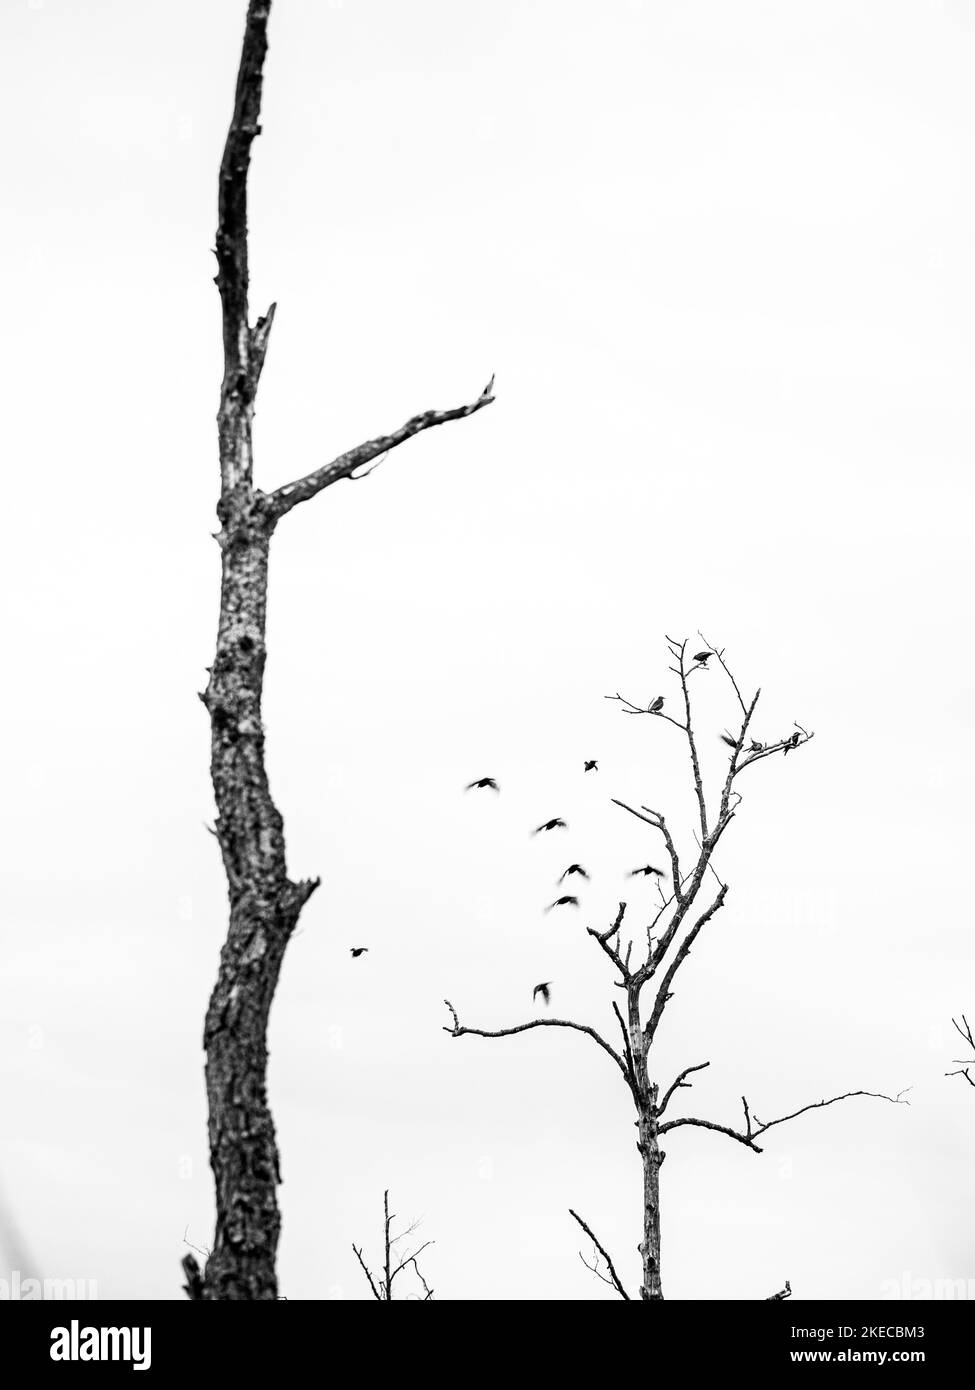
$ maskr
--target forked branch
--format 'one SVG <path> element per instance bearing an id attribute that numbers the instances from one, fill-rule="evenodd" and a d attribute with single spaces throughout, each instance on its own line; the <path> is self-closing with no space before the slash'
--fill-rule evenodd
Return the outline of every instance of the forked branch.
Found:
<path id="1" fill-rule="evenodd" d="M 975 1065 L 975 1038 L 966 1016 L 963 1013 L 960 1017 L 961 1022 L 953 1018 L 951 1022 L 972 1053 L 971 1057 L 953 1060 L 958 1069 L 944 1073 L 947 1076 L 963 1076 L 970 1086 L 975 1087 L 975 1080 L 970 1072 Z"/>
<path id="2" fill-rule="evenodd" d="M 605 1262 L 608 1272 L 608 1278 L 598 1267 L 598 1260 L 594 1259 L 592 1264 L 585 1260 L 580 1251 L 580 1258 L 587 1268 L 603 1281 L 615 1289 L 623 1300 L 630 1301 L 630 1297 L 620 1280 L 612 1260 L 605 1248 L 601 1243 L 587 1224 L 573 1209 L 569 1209 L 569 1213 L 592 1241 L 595 1249 Z"/>
<path id="3" fill-rule="evenodd" d="M 745 1123 L 745 1130 L 739 1130 L 707 1120 L 691 1117 L 682 1117 L 659 1125 L 659 1134 L 684 1126 L 702 1127 L 726 1135 L 756 1152 L 764 1151 L 753 1141 L 772 1128 L 785 1123 L 813 1110 L 827 1107 L 845 1100 L 858 1097 L 876 1098 L 892 1104 L 910 1104 L 903 1098 L 907 1091 L 902 1091 L 893 1096 L 861 1090 L 856 1090 L 808 1104 L 791 1113 L 768 1122 L 762 1122 L 749 1109 L 746 1098 L 742 1097 Z"/>

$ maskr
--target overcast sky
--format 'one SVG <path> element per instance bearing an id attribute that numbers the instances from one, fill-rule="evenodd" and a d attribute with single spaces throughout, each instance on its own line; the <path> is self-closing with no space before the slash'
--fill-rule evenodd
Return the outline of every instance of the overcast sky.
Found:
<path id="1" fill-rule="evenodd" d="M 271 1019 L 271 1096 L 283 1159 L 281 1290 L 291 1298 L 368 1297 L 350 1242 L 378 1251 L 383 1188 L 434 1244 L 424 1269 L 440 1297 L 611 1298 L 581 1265 L 570 1204 L 594 1226 L 632 1287 L 639 1285 L 640 1175 L 631 1102 L 605 1056 L 580 1035 L 552 1028 L 498 1041 L 446 1036 L 445 995 L 470 1025 L 499 1028 L 533 1017 L 532 985 L 553 979 L 553 1011 L 611 1031 L 612 971 L 584 930 L 608 925 L 622 896 L 638 924 L 651 893 L 624 875 L 660 847 L 610 796 L 660 806 L 693 848 L 686 756 L 672 725 L 624 717 L 607 691 L 645 702 L 667 688 L 665 635 L 706 634 L 762 696 L 756 728 L 773 739 L 801 720 L 817 737 L 800 755 L 754 768 L 718 861 L 730 898 L 687 962 L 655 1047 L 659 1080 L 711 1058 L 687 1111 L 736 1124 L 743 1092 L 763 1119 L 847 1088 L 912 1089 L 910 1109 L 857 1099 L 771 1132 L 761 1156 L 705 1130 L 669 1134 L 662 1180 L 664 1293 L 670 1298 L 765 1298 L 790 1278 L 797 1297 L 873 1298 L 907 1278 L 975 1278 L 975 1105 L 951 1065 L 950 1015 L 975 1008 L 968 876 L 973 786 L 971 609 L 975 12 L 960 0 L 466 1 L 276 0 L 251 185 L 252 313 L 279 302 L 256 423 L 257 483 L 270 489 L 421 410 L 471 401 L 496 371 L 494 406 L 404 445 L 361 487 L 337 486 L 284 519 L 273 542 L 265 713 L 272 789 L 286 819 L 290 872 L 324 877 L 289 950 Z M 213 255 L 217 170 L 231 107 L 245 0 L 2 0 L 0 47 L 3 148 L 4 762 L 0 1053 L 0 1269 L 96 1280 L 100 1297 L 178 1298 L 183 1237 L 204 1248 L 213 1234 L 200 1033 L 226 922 L 225 881 L 213 838 L 204 688 L 218 600 L 216 429 L 222 351 Z M 701 682 L 707 774 L 719 775 L 730 693 L 715 672 Z M 579 914 L 542 913 L 571 858 L 593 872 Z M 557 814 L 570 831 L 533 841 L 530 828 Z M 483 774 L 499 778 L 501 797 L 461 791 Z"/>

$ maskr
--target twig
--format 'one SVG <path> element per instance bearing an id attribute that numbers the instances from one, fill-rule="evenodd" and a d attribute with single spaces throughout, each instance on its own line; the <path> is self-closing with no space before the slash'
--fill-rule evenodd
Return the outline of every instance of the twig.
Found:
<path id="1" fill-rule="evenodd" d="M 596 1269 L 587 1264 L 590 1269 L 606 1282 L 611 1284 L 625 1301 L 631 1301 L 629 1296 L 619 1278 L 610 1256 L 588 1225 L 573 1209 L 569 1209 L 569 1213 L 580 1226 L 591 1240 L 606 1264 L 610 1276 L 608 1280 Z"/>

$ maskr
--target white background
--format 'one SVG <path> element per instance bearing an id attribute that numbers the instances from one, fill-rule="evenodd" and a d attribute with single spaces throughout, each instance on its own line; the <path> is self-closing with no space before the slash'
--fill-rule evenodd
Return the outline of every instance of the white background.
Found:
<path id="1" fill-rule="evenodd" d="M 762 1157 L 703 1130 L 671 1134 L 663 1173 L 665 1294 L 683 1298 L 764 1298 L 789 1278 L 798 1297 L 877 1298 L 891 1279 L 975 1278 L 975 1104 L 951 1065 L 950 1014 L 975 1008 L 969 904 L 973 666 L 970 645 L 975 13 L 959 0 L 594 4 L 279 0 L 271 17 L 263 122 L 251 178 L 253 315 L 279 301 L 256 425 L 257 482 L 272 488 L 423 409 L 464 403 L 496 372 L 498 401 L 486 412 L 408 443 L 357 488 L 342 483 L 283 521 L 272 550 L 266 713 L 270 770 L 295 876 L 324 875 L 288 955 L 271 1022 L 271 1092 L 283 1157 L 281 1290 L 292 1298 L 369 1296 L 349 1245 L 379 1254 L 382 1191 L 436 1243 L 424 1267 L 439 1297 L 611 1298 L 581 1265 L 570 1204 L 592 1223 L 636 1291 L 640 1179 L 630 1101 L 607 1060 L 585 1037 L 555 1029 L 495 1042 L 446 1037 L 445 994 L 472 1025 L 501 1027 L 533 1016 L 532 984 L 553 979 L 553 1011 L 613 1030 L 611 972 L 584 928 L 607 925 L 623 895 L 638 926 L 650 893 L 624 875 L 660 848 L 609 796 L 649 801 L 690 834 L 686 759 L 671 725 L 626 717 L 602 696 L 618 689 L 644 703 L 667 686 L 664 632 L 725 643 L 743 685 L 764 687 L 757 731 L 774 739 L 798 719 L 817 731 L 808 749 L 745 774 L 746 801 L 719 855 L 731 895 L 687 962 L 658 1038 L 659 1079 L 709 1057 L 713 1066 L 681 1100 L 694 1113 L 735 1124 L 743 1091 L 762 1119 L 849 1087 L 911 1091 L 911 1108 L 854 1100 L 770 1133 Z M 213 241 L 217 174 L 243 29 L 244 0 L 4 0 L 0 33 L 3 152 L 4 725 L 0 977 L 0 1192 L 8 1210 L 0 1266 L 97 1281 L 101 1297 L 177 1297 L 183 1237 L 205 1248 L 213 1232 L 200 1037 L 227 911 L 208 780 L 208 722 L 197 698 L 212 651 L 218 597 L 216 411 L 221 362 Z M 734 704 L 711 672 L 699 715 L 713 778 Z M 593 872 L 582 913 L 542 914 L 561 868 L 577 857 Z M 569 819 L 569 833 L 530 840 L 529 829 L 552 814 Z M 498 776 L 503 795 L 462 795 L 467 780 Z"/>

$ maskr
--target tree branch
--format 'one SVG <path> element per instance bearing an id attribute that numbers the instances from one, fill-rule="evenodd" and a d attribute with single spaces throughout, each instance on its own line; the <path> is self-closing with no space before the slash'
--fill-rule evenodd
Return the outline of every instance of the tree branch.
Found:
<path id="1" fill-rule="evenodd" d="M 654 1003 L 650 1019 L 646 1025 L 645 1034 L 648 1047 L 653 1038 L 670 995 L 670 986 L 678 970 L 690 951 L 692 945 L 700 931 L 710 918 L 723 906 L 728 890 L 728 885 L 722 885 L 716 898 L 711 904 L 698 918 L 685 937 L 661 982 Z"/>
<path id="2" fill-rule="evenodd" d="M 685 1117 L 665 1122 L 659 1126 L 658 1134 L 683 1126 L 703 1127 L 726 1135 L 756 1152 L 764 1151 L 753 1141 L 772 1128 L 794 1119 L 812 1110 L 826 1107 L 850 1098 L 865 1097 L 880 1099 L 892 1104 L 910 1104 L 901 1098 L 907 1093 L 903 1090 L 893 1097 L 883 1093 L 875 1093 L 864 1090 L 857 1090 L 805 1105 L 796 1111 L 766 1123 L 760 1121 L 750 1113 L 746 1099 L 742 1098 L 745 1120 L 745 1130 L 741 1131 L 699 1118 Z"/>
<path id="3" fill-rule="evenodd" d="M 364 1260 L 362 1250 L 353 1243 L 352 1248 L 365 1274 L 374 1297 L 378 1301 L 384 1301 L 377 1288 L 370 1271 L 367 1266 Z"/>
<path id="4" fill-rule="evenodd" d="M 549 1027 L 567 1028 L 588 1035 L 610 1056 L 621 1072 L 629 1088 L 629 1071 L 622 1057 L 592 1027 L 569 1020 L 549 1018 L 534 1020 L 505 1029 L 495 1030 L 484 1030 L 460 1025 L 456 1011 L 449 1000 L 443 1000 L 452 1016 L 454 1026 L 442 1028 L 453 1037 L 460 1037 L 468 1034 L 488 1038 L 496 1038 L 512 1036 L 531 1029 Z"/>
<path id="5" fill-rule="evenodd" d="M 587 1267 L 605 1282 L 611 1284 L 625 1301 L 631 1301 L 617 1274 L 611 1258 L 604 1247 L 587 1224 L 573 1209 L 569 1209 L 569 1213 L 592 1241 L 596 1249 L 606 1263 L 610 1276 L 608 1280 L 595 1268 L 587 1264 Z"/>
<path id="6" fill-rule="evenodd" d="M 705 1069 L 710 1066 L 710 1061 L 687 1067 L 681 1072 L 665 1093 L 663 1098 L 656 1110 L 658 1118 L 663 1114 L 671 1098 L 679 1088 L 690 1088 L 691 1084 L 684 1079 L 695 1072 Z"/>
<path id="7" fill-rule="evenodd" d="M 428 411 L 413 417 L 391 434 L 378 437 L 340 455 L 331 462 L 299 479 L 276 489 L 270 496 L 272 511 L 276 517 L 281 517 L 298 504 L 310 499 L 327 487 L 343 478 L 353 478 L 357 470 L 421 432 L 454 420 L 465 418 L 477 412 L 493 402 L 494 376 L 473 403 L 443 411 Z"/>
<path id="8" fill-rule="evenodd" d="M 975 1055 L 970 1058 L 958 1059 L 952 1059 L 958 1066 L 959 1070 L 946 1072 L 947 1077 L 962 1075 L 970 1085 L 975 1087 L 975 1081 L 971 1074 L 970 1068 L 975 1065 Z M 969 1023 L 966 1016 L 962 1014 L 960 1023 L 952 1017 L 953 1026 L 972 1051 L 975 1054 L 975 1037 L 973 1037 L 972 1027 Z"/>

